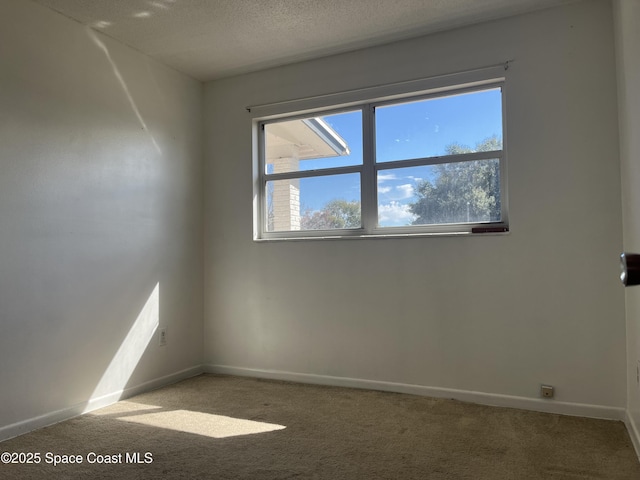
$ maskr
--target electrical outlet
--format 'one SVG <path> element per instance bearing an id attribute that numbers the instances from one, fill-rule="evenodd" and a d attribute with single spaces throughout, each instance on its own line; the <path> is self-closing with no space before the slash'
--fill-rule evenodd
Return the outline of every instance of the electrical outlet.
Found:
<path id="1" fill-rule="evenodd" d="M 166 345 L 167 337 L 167 329 L 166 327 L 159 329 L 159 345 L 162 346 Z"/>
<path id="2" fill-rule="evenodd" d="M 545 385 L 541 385 L 541 393 L 542 397 L 547 398 L 553 398 L 554 396 L 554 388 L 553 386 Z"/>

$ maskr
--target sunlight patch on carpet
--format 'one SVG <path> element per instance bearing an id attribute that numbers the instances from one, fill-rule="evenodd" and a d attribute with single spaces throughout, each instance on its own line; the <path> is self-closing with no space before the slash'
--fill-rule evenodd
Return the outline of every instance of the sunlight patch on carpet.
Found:
<path id="1" fill-rule="evenodd" d="M 138 415 L 129 415 L 117 418 L 119 420 L 149 426 L 195 434 L 215 438 L 224 438 L 269 432 L 285 429 L 285 426 L 256 421 L 235 418 L 219 415 L 183 410 L 172 410 Z"/>

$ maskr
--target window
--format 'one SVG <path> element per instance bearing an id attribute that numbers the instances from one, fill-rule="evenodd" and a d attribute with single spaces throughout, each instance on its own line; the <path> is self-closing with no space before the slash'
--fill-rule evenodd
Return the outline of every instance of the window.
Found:
<path id="1" fill-rule="evenodd" d="M 259 156 L 256 179 L 256 239 L 425 235 L 440 233 L 461 234 L 507 231 L 503 96 L 504 78 L 456 86 L 380 98 L 301 114 L 282 114 L 269 118 L 257 119 Z"/>

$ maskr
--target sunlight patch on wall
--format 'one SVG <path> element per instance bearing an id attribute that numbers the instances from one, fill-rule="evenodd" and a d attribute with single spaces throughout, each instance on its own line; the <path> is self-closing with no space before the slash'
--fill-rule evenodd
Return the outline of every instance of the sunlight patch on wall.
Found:
<path id="1" fill-rule="evenodd" d="M 92 28 L 105 29 L 111 26 L 112 26 L 112 22 L 103 20 L 102 20 L 92 23 L 91 26 Z"/>
<path id="2" fill-rule="evenodd" d="M 159 325 L 159 283 L 157 283 L 123 342 L 122 342 L 91 396 L 92 400 L 97 396 L 123 391 L 146 349 Z"/>
<path id="3" fill-rule="evenodd" d="M 149 130 L 125 81 L 119 69 L 113 60 L 109 51 L 105 44 L 100 40 L 96 34 L 91 28 L 87 28 L 87 33 L 95 45 L 104 53 L 112 68 L 114 74 L 125 94 L 126 98 L 127 98 L 132 109 L 144 131 L 145 131 L 149 134 L 152 143 L 159 154 L 162 154 L 162 150 Z"/>

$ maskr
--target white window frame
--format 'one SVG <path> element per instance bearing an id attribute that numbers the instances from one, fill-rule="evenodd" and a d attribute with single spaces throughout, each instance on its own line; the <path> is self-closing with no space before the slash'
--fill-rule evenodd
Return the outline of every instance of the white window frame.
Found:
<path id="1" fill-rule="evenodd" d="M 507 196 L 507 170 L 506 151 L 507 147 L 506 100 L 506 65 L 439 77 L 299 100 L 249 108 L 253 116 L 254 174 L 254 241 L 274 240 L 384 238 L 442 235 L 503 234 L 509 232 Z M 380 162 L 375 162 L 375 108 L 385 106 L 491 89 L 501 89 L 502 117 L 502 150 Z M 378 222 L 377 176 L 380 171 L 393 169 L 485 159 L 499 159 L 500 170 L 501 222 L 435 224 L 379 227 Z M 356 110 L 362 110 L 363 163 L 358 165 L 281 173 L 266 174 L 264 126 L 279 121 L 341 113 Z M 361 181 L 361 212 L 362 228 L 351 229 L 268 231 L 266 187 L 268 181 L 309 178 L 342 174 L 359 173 Z"/>

